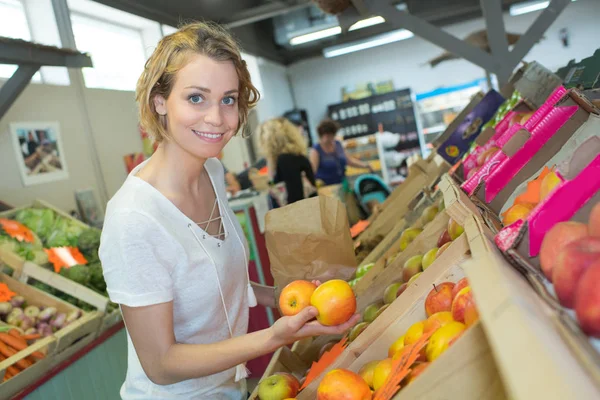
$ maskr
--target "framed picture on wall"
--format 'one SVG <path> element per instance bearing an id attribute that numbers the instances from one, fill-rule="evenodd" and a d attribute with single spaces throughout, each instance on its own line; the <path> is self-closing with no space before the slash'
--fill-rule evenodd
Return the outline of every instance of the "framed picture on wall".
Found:
<path id="1" fill-rule="evenodd" d="M 26 186 L 67 179 L 69 175 L 65 159 L 59 126 L 58 122 L 19 122 L 10 124 L 10 130 L 14 149 L 23 184 Z"/>

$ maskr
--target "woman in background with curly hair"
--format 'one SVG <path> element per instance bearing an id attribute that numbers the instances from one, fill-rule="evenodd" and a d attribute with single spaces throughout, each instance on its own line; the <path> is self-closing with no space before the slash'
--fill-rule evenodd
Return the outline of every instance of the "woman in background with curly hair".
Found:
<path id="1" fill-rule="evenodd" d="M 259 138 L 262 149 L 266 156 L 269 172 L 272 176 L 275 183 L 285 182 L 287 193 L 287 203 L 290 204 L 305 198 L 303 175 L 305 176 L 313 187 L 316 186 L 314 174 L 310 162 L 306 156 L 307 152 L 307 147 L 298 129 L 290 121 L 285 118 L 276 118 L 267 121 L 260 125 L 258 129 Z"/>

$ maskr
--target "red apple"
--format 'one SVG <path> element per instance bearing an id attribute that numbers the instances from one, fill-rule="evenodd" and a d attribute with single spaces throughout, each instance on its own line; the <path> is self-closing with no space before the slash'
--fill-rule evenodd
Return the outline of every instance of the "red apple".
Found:
<path id="1" fill-rule="evenodd" d="M 547 278 L 552 282 L 552 273 L 554 265 L 557 259 L 557 255 L 564 246 L 573 241 L 588 235 L 588 226 L 582 223 L 569 221 L 556 223 L 544 236 L 540 250 L 540 262 L 542 271 Z"/>
<path id="2" fill-rule="evenodd" d="M 553 281 L 555 290 L 560 303 L 567 308 L 574 308 L 576 290 L 579 280 L 586 269 L 595 262 L 600 259 L 600 238 L 590 237 L 581 238 L 566 245 L 559 253 L 553 269 Z"/>
<path id="3" fill-rule="evenodd" d="M 295 397 L 299 390 L 300 384 L 297 378 L 288 373 L 282 372 L 278 372 L 261 381 L 258 387 L 258 396 L 260 400 L 278 400 Z"/>
<path id="4" fill-rule="evenodd" d="M 471 288 L 468 286 L 460 290 L 455 297 L 452 302 L 451 309 L 453 319 L 457 322 L 465 323 L 465 313 L 467 306 L 472 300 L 472 293 Z"/>
<path id="5" fill-rule="evenodd" d="M 453 301 L 454 299 L 460 290 L 461 290 L 465 287 L 469 286 L 469 283 L 467 278 L 466 277 L 459 280 L 454 287 L 452 293 L 452 297 Z"/>
<path id="6" fill-rule="evenodd" d="M 437 243 L 437 247 L 440 248 L 445 244 L 451 242 L 451 239 L 447 229 L 445 229 L 441 234 L 438 239 Z"/>
<path id="7" fill-rule="evenodd" d="M 577 287 L 575 298 L 575 309 L 578 320 L 582 330 L 587 334 L 600 339 L 600 260 L 598 260 L 585 271 L 582 276 Z"/>
<path id="8" fill-rule="evenodd" d="M 396 297 L 398 297 L 405 291 L 408 286 L 407 283 L 403 283 L 398 289 L 397 292 Z"/>
<path id="9" fill-rule="evenodd" d="M 434 285 L 434 287 L 429 293 L 425 301 L 425 310 L 428 317 L 436 313 L 446 311 L 451 311 L 452 301 L 452 289 L 454 288 L 455 284 L 451 282 L 444 282 L 438 285 Z"/>
<path id="10" fill-rule="evenodd" d="M 589 231 L 590 235 L 596 237 L 600 237 L 600 202 L 593 207 L 589 219 Z"/>

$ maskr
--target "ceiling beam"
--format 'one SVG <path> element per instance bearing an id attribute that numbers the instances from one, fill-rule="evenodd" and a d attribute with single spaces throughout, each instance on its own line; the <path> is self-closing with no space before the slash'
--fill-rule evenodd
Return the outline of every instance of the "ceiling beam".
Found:
<path id="1" fill-rule="evenodd" d="M 41 45 L 21 40 L 0 37 L 0 64 L 32 65 L 55 66 L 65 66 L 71 68 L 93 67 L 92 61 L 89 55 L 73 51 L 58 48 L 50 46 Z"/>
<path id="2" fill-rule="evenodd" d="M 398 29 L 406 29 L 438 46 L 463 58 L 489 71 L 494 71 L 495 67 L 494 61 L 491 55 L 478 48 L 472 46 L 426 21 L 407 12 L 398 10 L 394 5 L 390 4 L 390 0 L 372 0 L 369 5 L 372 12 L 383 17 L 392 25 Z"/>
<path id="3" fill-rule="evenodd" d="M 311 0 L 289 0 L 287 1 L 276 1 L 242 11 L 233 15 L 231 19 L 226 21 L 221 21 L 222 24 L 228 28 L 236 28 L 242 26 L 273 18 L 277 16 L 301 9 L 308 8 L 313 4 Z"/>
<path id="4" fill-rule="evenodd" d="M 41 65 L 21 65 L 5 83 L 0 88 L 0 121 L 5 114 L 14 102 L 28 85 L 32 77 L 39 69 Z"/>
<path id="5" fill-rule="evenodd" d="M 509 51 L 509 46 L 503 19 L 502 0 L 480 0 L 481 6 L 486 24 L 488 42 L 490 45 L 491 52 L 496 60 L 503 60 L 507 58 Z M 498 65 L 496 69 L 501 69 L 503 65 Z"/>

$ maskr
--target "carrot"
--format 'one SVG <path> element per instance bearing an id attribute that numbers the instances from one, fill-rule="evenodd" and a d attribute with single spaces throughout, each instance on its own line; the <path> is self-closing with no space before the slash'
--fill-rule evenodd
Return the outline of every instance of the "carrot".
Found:
<path id="1" fill-rule="evenodd" d="M 8 331 L 8 334 L 15 337 L 16 338 L 21 338 L 21 336 L 20 332 L 16 329 L 12 329 Z"/>
<path id="2" fill-rule="evenodd" d="M 22 335 L 21 338 L 27 341 L 30 340 L 35 340 L 40 338 L 42 336 L 38 333 L 36 333 L 34 334 Z"/>
<path id="3" fill-rule="evenodd" d="M 45 358 L 45 354 L 39 351 L 32 352 L 30 356 L 38 360 Z"/>
<path id="4" fill-rule="evenodd" d="M 6 357 L 10 357 L 13 355 L 17 353 L 17 351 L 11 347 L 7 346 L 4 342 L 0 341 L 0 353 L 4 354 Z M 22 369 L 28 368 L 28 367 L 32 365 L 32 363 L 28 360 L 26 358 L 22 358 L 16 362 L 16 365 Z"/>
<path id="5" fill-rule="evenodd" d="M 25 340 L 24 340 L 20 338 L 18 339 L 13 336 L 10 335 L 4 332 L 0 333 L 0 340 L 7 344 L 8 346 L 12 347 L 18 351 L 23 350 L 28 346 Z"/>

